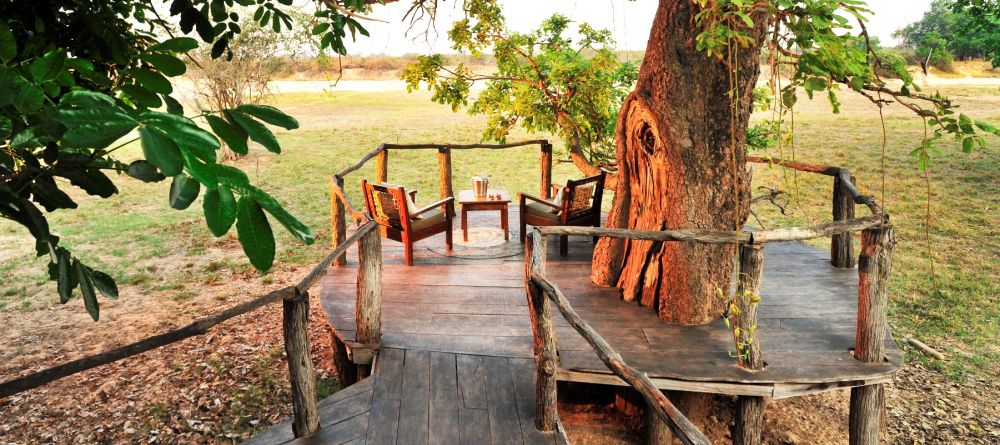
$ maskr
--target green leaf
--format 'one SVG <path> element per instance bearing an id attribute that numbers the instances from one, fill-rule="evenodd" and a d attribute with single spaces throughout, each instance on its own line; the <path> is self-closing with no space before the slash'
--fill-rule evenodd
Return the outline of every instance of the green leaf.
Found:
<path id="1" fill-rule="evenodd" d="M 45 98 L 44 92 L 32 83 L 27 81 L 17 70 L 0 66 L 0 107 L 7 105 L 12 105 L 20 111 L 24 113 L 34 113 L 43 105 Z"/>
<path id="2" fill-rule="evenodd" d="M 89 268 L 84 268 L 89 275 L 92 282 L 104 297 L 114 299 L 118 298 L 119 294 L 117 286 L 113 278 L 103 272 Z"/>
<path id="3" fill-rule="evenodd" d="M 174 77 L 182 75 L 186 72 L 186 65 L 183 61 L 172 55 L 161 53 L 152 53 L 140 56 L 141 59 L 146 61 L 154 66 L 163 74 L 170 77 Z"/>
<path id="4" fill-rule="evenodd" d="M 250 138 L 264 146 L 269 151 L 276 153 L 280 153 L 280 147 L 276 138 L 272 132 L 267 127 L 245 114 L 236 110 L 230 110 L 226 112 L 243 130 L 247 132 Z"/>
<path id="5" fill-rule="evenodd" d="M 144 127 L 140 127 L 139 131 L 141 144 L 144 156 L 149 162 L 155 166 L 165 175 L 170 176 L 174 176 L 181 173 L 184 164 L 182 155 L 175 143 L 162 134 L 154 130 Z"/>
<path id="6" fill-rule="evenodd" d="M 207 224 L 214 236 L 219 237 L 224 235 L 232 226 L 236 219 L 237 213 L 237 203 L 231 191 L 226 187 L 219 187 L 214 189 L 210 189 L 206 191 L 203 202 L 203 208 Z"/>
<path id="7" fill-rule="evenodd" d="M 30 66 L 30 71 L 33 78 L 39 82 L 43 82 L 55 79 L 62 70 L 67 56 L 65 52 L 59 51 L 50 51 L 43 56 L 34 60 Z"/>
<path id="8" fill-rule="evenodd" d="M 179 173 L 179 175 L 174 176 L 170 189 L 169 196 L 169 203 L 172 208 L 179 210 L 183 210 L 189 207 L 193 201 L 197 198 L 200 190 L 200 183 L 195 179 Z"/>
<path id="9" fill-rule="evenodd" d="M 90 276 L 87 272 L 85 266 L 76 260 L 73 265 L 76 273 L 83 297 L 85 307 L 88 313 L 94 321 L 98 321 L 99 317 L 99 306 L 93 283 Z"/>
<path id="10" fill-rule="evenodd" d="M 151 92 L 155 93 L 166 94 L 172 93 L 173 89 L 169 80 L 161 74 L 147 69 L 133 69 L 131 73 L 136 82 Z"/>
<path id="11" fill-rule="evenodd" d="M 140 105 L 147 108 L 158 108 L 162 105 L 162 101 L 158 96 L 142 86 L 135 84 L 127 84 L 118 88 L 121 91 Z"/>
<path id="12" fill-rule="evenodd" d="M 269 124 L 281 127 L 290 130 L 299 128 L 299 124 L 297 120 L 274 107 L 263 105 L 245 104 L 236 108 L 237 111 L 250 115 Z"/>
<path id="13" fill-rule="evenodd" d="M 0 139 L 5 140 L 10 136 L 13 128 L 12 121 L 8 118 L 0 115 Z"/>
<path id="14" fill-rule="evenodd" d="M 199 127 L 192 121 L 185 117 L 163 112 L 148 111 L 140 114 L 139 119 L 146 125 L 157 130 L 176 143 L 178 147 L 207 162 L 213 163 L 217 160 L 215 151 L 220 147 L 220 142 L 213 134 Z"/>
<path id="15" fill-rule="evenodd" d="M 248 145 L 247 147 L 248 134 L 242 128 L 233 126 L 223 119 L 213 115 L 207 115 L 206 119 L 214 133 L 222 139 L 233 152 L 244 155 L 248 154 Z"/>
<path id="16" fill-rule="evenodd" d="M 265 272 L 271 268 L 275 254 L 275 243 L 272 230 L 261 207 L 254 199 L 247 197 L 241 197 L 238 202 L 238 206 L 236 226 L 239 239 L 248 258 L 253 266 L 261 272 Z"/>
<path id="17" fill-rule="evenodd" d="M 315 239 L 315 235 L 311 229 L 289 213 L 271 196 L 265 192 L 255 187 L 249 186 L 250 196 L 254 199 L 273 216 L 291 233 L 298 239 L 307 244 L 312 244 Z"/>
<path id="18" fill-rule="evenodd" d="M 112 97 L 102 93 L 92 91 L 76 90 L 65 94 L 60 100 L 60 106 L 98 107 L 106 108 L 107 107 L 117 106 Z"/>
<path id="19" fill-rule="evenodd" d="M 975 140 L 971 137 L 968 137 L 963 139 L 962 146 L 962 151 L 965 153 L 970 153 L 973 151 L 974 147 Z"/>
<path id="20" fill-rule="evenodd" d="M 78 126 L 69 130 L 63 135 L 62 144 L 73 147 L 98 148 L 104 148 L 115 142 L 132 131 L 135 126 L 118 123 L 103 122 Z"/>
<path id="21" fill-rule="evenodd" d="M 184 52 L 196 49 L 198 47 L 198 43 L 196 39 L 188 37 L 178 37 L 170 39 L 149 47 L 148 51 L 159 51 L 180 52 Z"/>
<path id="22" fill-rule="evenodd" d="M 6 22 L 0 21 L 0 62 L 6 63 L 13 59 L 17 54 L 17 46 L 15 38 L 8 25 Z"/>
<path id="23" fill-rule="evenodd" d="M 157 182 L 164 180 L 165 176 L 159 172 L 155 166 L 146 160 L 136 160 L 129 164 L 126 174 L 131 177 L 148 183 Z"/>
<path id="24" fill-rule="evenodd" d="M 184 115 L 184 110 L 182 105 L 175 99 L 169 95 L 163 95 L 162 97 L 164 102 L 166 103 L 167 112 L 171 114 L 180 115 Z"/>
<path id="25" fill-rule="evenodd" d="M 60 297 L 60 303 L 65 304 L 72 298 L 73 291 L 78 284 L 77 276 L 73 273 L 72 264 L 72 260 L 68 251 L 63 248 L 56 249 L 57 269 L 57 283 L 58 293 Z"/>

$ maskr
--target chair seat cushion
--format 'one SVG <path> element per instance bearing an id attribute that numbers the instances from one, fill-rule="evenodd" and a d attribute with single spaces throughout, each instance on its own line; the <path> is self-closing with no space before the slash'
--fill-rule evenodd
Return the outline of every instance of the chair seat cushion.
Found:
<path id="1" fill-rule="evenodd" d="M 420 231 L 433 226 L 446 220 L 444 213 L 439 208 L 434 210 L 431 210 L 421 215 L 417 218 L 412 219 L 410 223 L 411 228 L 416 231 Z"/>
<path id="2" fill-rule="evenodd" d="M 560 221 L 560 218 L 558 214 L 552 212 L 553 208 L 543 204 L 535 202 L 529 202 L 531 203 L 526 203 L 524 211 L 528 214 L 534 216 L 539 217 L 556 222 Z"/>

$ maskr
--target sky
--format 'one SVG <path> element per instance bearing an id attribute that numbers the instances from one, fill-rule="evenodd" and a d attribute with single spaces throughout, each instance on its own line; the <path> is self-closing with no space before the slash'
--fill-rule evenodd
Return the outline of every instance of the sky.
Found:
<path id="1" fill-rule="evenodd" d="M 614 34 L 618 49 L 629 50 L 644 50 L 657 4 L 657 0 L 501 0 L 508 26 L 517 31 L 528 31 L 536 28 L 541 21 L 557 12 L 568 16 L 574 21 L 585 22 L 599 29 L 610 29 Z M 461 16 L 459 8 L 462 0 L 439 0 L 440 10 L 436 23 L 438 33 L 432 31 L 426 35 L 414 36 L 424 30 L 425 23 L 417 26 L 410 36 L 405 36 L 409 25 L 401 20 L 412 2 L 403 0 L 384 6 L 376 6 L 371 16 L 388 23 L 362 22 L 373 37 L 358 36 L 358 41 L 348 45 L 349 53 L 357 55 L 384 54 L 397 55 L 412 53 L 450 52 L 447 31 L 453 21 Z M 924 12 L 928 10 L 931 0 L 867 0 L 874 14 L 869 20 L 869 32 L 880 39 L 885 44 L 894 44 L 895 40 L 891 36 L 893 31 L 921 18 Z"/>

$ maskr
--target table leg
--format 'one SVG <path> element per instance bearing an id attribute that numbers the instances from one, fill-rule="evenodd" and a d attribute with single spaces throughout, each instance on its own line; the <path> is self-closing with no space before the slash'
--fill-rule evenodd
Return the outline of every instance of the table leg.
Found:
<path id="1" fill-rule="evenodd" d="M 468 233 L 467 231 L 468 227 L 467 214 L 467 210 L 463 205 L 461 219 L 461 223 L 463 234 L 463 238 L 465 242 L 468 242 Z"/>
<path id="2" fill-rule="evenodd" d="M 505 237 L 505 241 L 509 241 L 509 235 L 508 212 L 508 206 L 506 203 L 501 210 L 501 224 L 504 231 Z"/>

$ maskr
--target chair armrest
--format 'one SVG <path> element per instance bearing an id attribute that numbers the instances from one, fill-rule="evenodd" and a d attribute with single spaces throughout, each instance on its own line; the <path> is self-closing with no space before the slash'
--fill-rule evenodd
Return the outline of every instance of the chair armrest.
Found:
<path id="1" fill-rule="evenodd" d="M 409 194 L 411 199 L 415 202 L 416 200 L 416 195 L 418 191 L 416 190 L 412 190 L 407 193 Z"/>
<path id="2" fill-rule="evenodd" d="M 539 197 L 529 194 L 525 193 L 521 193 L 522 201 L 523 203 L 524 199 L 529 199 L 545 205 L 554 209 L 562 211 L 562 207 L 552 203 Z"/>
<path id="3" fill-rule="evenodd" d="M 442 206 L 449 208 L 453 205 L 454 197 L 448 197 L 435 202 L 434 202 L 411 213 L 410 217 L 418 216 L 429 211 Z"/>

